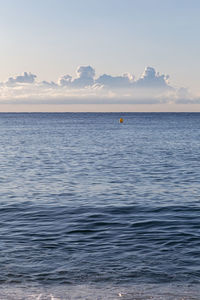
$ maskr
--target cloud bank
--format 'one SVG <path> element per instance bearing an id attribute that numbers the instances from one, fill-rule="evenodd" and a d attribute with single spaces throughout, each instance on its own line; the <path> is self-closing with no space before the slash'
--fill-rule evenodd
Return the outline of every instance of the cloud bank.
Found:
<path id="1" fill-rule="evenodd" d="M 115 76 L 108 74 L 103 74 L 96 78 L 95 68 L 88 66 L 79 66 L 76 71 L 76 77 L 66 74 L 60 77 L 57 82 L 51 81 L 38 81 L 36 75 L 29 72 L 24 72 L 23 74 L 8 78 L 5 82 L 0 82 L 0 103 L 7 104 L 7 103 L 22 104 L 26 103 L 35 104 L 174 104 L 187 104 L 185 103 L 194 104 L 200 103 L 200 98 L 191 95 L 186 88 L 175 88 L 169 84 L 169 75 L 161 74 L 152 67 L 146 67 L 143 73 L 139 78 L 135 78 L 132 74 L 126 73 L 121 75 Z"/>

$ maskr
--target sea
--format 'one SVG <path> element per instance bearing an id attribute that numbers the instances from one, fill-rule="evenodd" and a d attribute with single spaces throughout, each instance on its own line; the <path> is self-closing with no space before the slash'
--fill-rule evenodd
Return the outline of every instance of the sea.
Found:
<path id="1" fill-rule="evenodd" d="M 117 300 L 200 300 L 200 113 L 0 113 L 0 300 Z M 124 119 L 124 123 L 119 123 L 120 118 Z"/>

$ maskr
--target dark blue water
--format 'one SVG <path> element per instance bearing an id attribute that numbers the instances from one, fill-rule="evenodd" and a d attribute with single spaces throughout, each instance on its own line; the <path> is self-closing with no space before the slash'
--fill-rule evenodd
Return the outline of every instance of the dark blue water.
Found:
<path id="1" fill-rule="evenodd" d="M 200 291 L 200 114 L 196 113 L 97 113 L 79 113 L 5 114 L 1 113 L 0 118 L 0 299 L 151 299 L 192 299 L 199 299 Z M 123 125 L 118 122 L 120 117 L 124 118 Z"/>

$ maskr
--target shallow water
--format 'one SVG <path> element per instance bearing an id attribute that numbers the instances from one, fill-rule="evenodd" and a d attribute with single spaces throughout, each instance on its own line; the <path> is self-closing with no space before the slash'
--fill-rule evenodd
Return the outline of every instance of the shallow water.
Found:
<path id="1" fill-rule="evenodd" d="M 187 300 L 189 299 L 194 300 L 198 300 L 200 293 L 200 289 L 195 286 L 167 285 L 161 285 L 163 284 L 155 285 L 149 285 L 141 284 L 138 286 L 133 285 L 129 286 L 115 286 L 103 284 L 104 285 L 85 285 L 65 285 L 59 286 L 29 286 L 25 285 L 15 286 L 8 286 L 4 285 L 0 290 L 0 299 L 15 300 L 13 299 L 28 300 L 78 300 L 76 299 L 85 300 L 102 300 L 106 299 L 113 300 Z"/>
<path id="2" fill-rule="evenodd" d="M 0 271 L 0 299 L 57 299 L 135 299 L 198 299 L 200 276 L 200 221 L 200 187 L 200 114 L 172 113 L 158 113 L 154 114 L 132 113 L 124 114 L 110 113 L 102 114 L 84 113 L 48 114 L 0 114 Z M 118 122 L 120 117 L 124 118 L 123 125 Z"/>

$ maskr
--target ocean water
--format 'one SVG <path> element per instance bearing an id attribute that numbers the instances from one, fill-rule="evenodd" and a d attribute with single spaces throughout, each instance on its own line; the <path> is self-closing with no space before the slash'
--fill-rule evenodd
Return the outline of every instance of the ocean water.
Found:
<path id="1" fill-rule="evenodd" d="M 200 299 L 200 114 L 195 113 L 38 113 L 16 114 L 0 113 L 0 300 L 23 299 L 51 300 L 78 299 L 90 300 L 111 299 L 141 300 L 154 299 L 172 300 Z M 118 122 L 120 117 L 124 118 L 123 125 Z"/>

